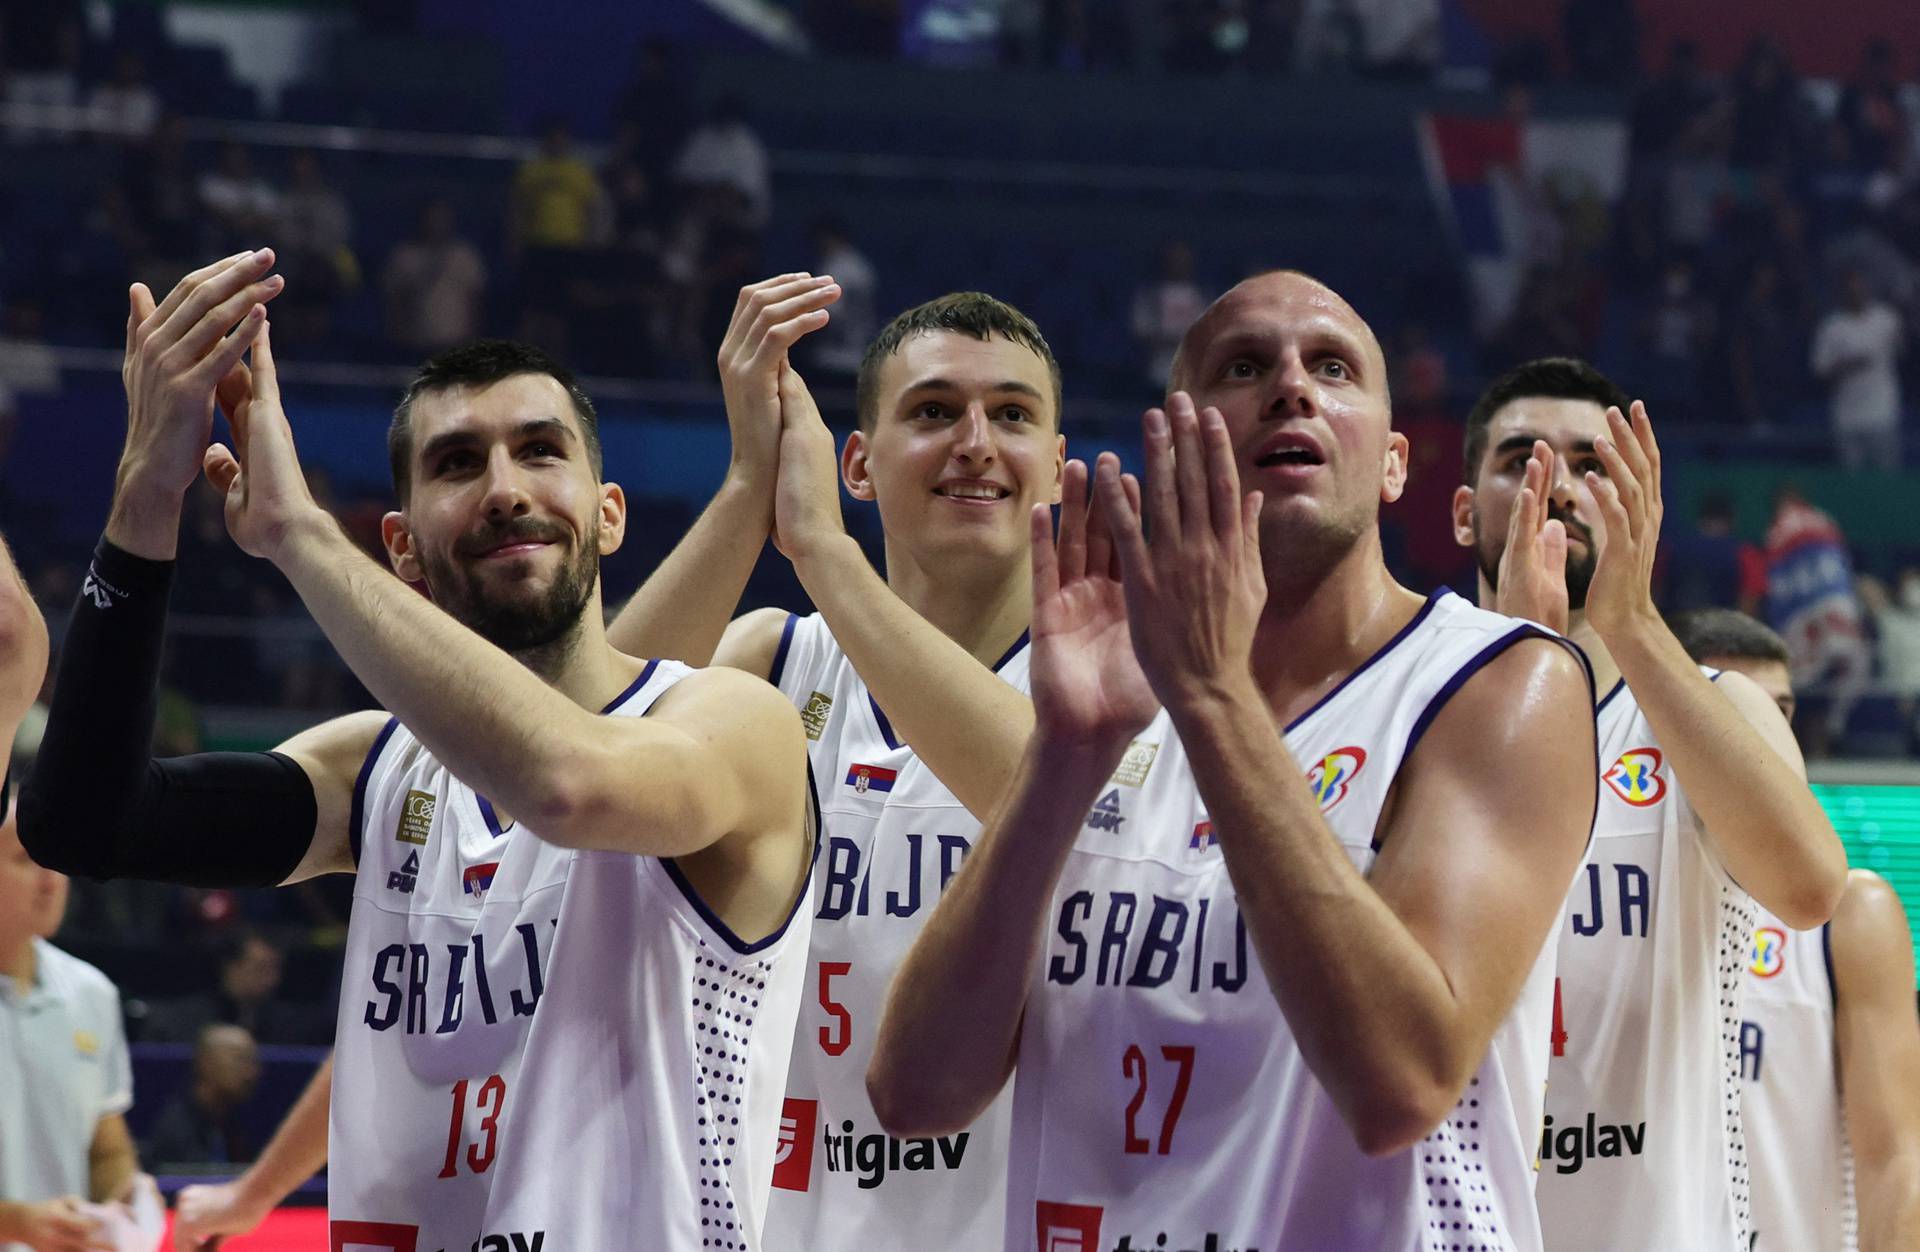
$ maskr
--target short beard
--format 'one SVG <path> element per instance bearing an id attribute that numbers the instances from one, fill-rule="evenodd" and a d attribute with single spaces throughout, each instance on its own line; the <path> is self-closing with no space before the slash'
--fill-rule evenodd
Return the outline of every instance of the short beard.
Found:
<path id="1" fill-rule="evenodd" d="M 1564 517 L 1559 518 L 1571 533 L 1577 533 L 1586 543 L 1586 556 L 1576 556 L 1570 544 L 1565 565 L 1565 573 L 1570 611 L 1584 611 L 1597 564 L 1597 560 L 1590 530 L 1580 523 Z M 1490 591 L 1498 591 L 1498 565 L 1504 554 L 1504 548 L 1491 548 L 1477 505 L 1471 517 L 1475 541 L 1476 561 Z"/>
<path id="2" fill-rule="evenodd" d="M 572 561 L 563 564 L 544 593 L 534 598 L 503 602 L 490 598 L 478 572 L 451 559 L 421 555 L 428 587 L 436 603 L 457 620 L 502 650 L 518 655 L 548 649 L 569 639 L 577 630 L 592 597 L 598 578 L 598 524 L 584 538 Z M 495 544 L 513 532 L 505 526 L 488 540 Z"/>

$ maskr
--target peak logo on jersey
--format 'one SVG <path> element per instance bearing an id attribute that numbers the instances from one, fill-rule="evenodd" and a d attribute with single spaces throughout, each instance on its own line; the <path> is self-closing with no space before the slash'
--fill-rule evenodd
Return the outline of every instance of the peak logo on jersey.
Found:
<path id="1" fill-rule="evenodd" d="M 1307 781 L 1323 813 L 1330 811 L 1348 794 L 1350 784 L 1365 765 L 1368 756 L 1362 747 L 1350 746 L 1337 749 L 1324 757 L 1308 772 Z"/>
<path id="2" fill-rule="evenodd" d="M 818 1116 L 818 1101 L 790 1098 L 784 1100 L 777 1138 L 772 1181 L 773 1187 L 794 1191 L 808 1191 L 810 1186 L 814 1139 Z"/>
<path id="3" fill-rule="evenodd" d="M 483 900 L 494 879 L 499 862 L 478 863 L 463 870 L 462 883 L 464 893 Z"/>
<path id="4" fill-rule="evenodd" d="M 424 847 L 428 840 L 437 805 L 437 799 L 433 794 L 416 790 L 408 790 L 402 807 L 395 837 L 397 841 Z"/>
<path id="5" fill-rule="evenodd" d="M 1099 800 L 1090 812 L 1085 824 L 1086 829 L 1118 834 L 1125 820 L 1121 812 L 1118 788 L 1112 788 Z"/>
<path id="6" fill-rule="evenodd" d="M 1189 839 L 1189 850 L 1204 852 L 1217 846 L 1219 840 L 1213 825 L 1210 819 L 1201 821 L 1194 829 Z"/>
<path id="7" fill-rule="evenodd" d="M 1100 1252 L 1099 1238 L 1104 1209 L 1098 1206 L 1067 1204 L 1041 1200 L 1036 1202 L 1036 1230 L 1038 1252 Z"/>
<path id="8" fill-rule="evenodd" d="M 388 889 L 409 895 L 414 893 L 420 868 L 418 851 L 412 851 L 400 869 L 389 874 L 386 885 Z"/>
<path id="9" fill-rule="evenodd" d="M 829 1125 L 823 1128 L 820 1143 L 825 1150 L 825 1167 L 828 1174 L 851 1173 L 859 1190 L 870 1190 L 880 1187 L 891 1173 L 954 1170 L 961 1168 L 970 1138 L 970 1131 L 937 1138 L 900 1139 L 881 1133 L 859 1134 L 851 1120 L 842 1120 L 838 1134 Z"/>
<path id="10" fill-rule="evenodd" d="M 1775 927 L 1757 927 L 1753 935 L 1749 971 L 1761 978 L 1774 978 L 1783 971 L 1786 963 L 1786 951 L 1787 937 L 1784 931 Z"/>
<path id="11" fill-rule="evenodd" d="M 857 794 L 864 794 L 870 791 L 891 792 L 899 771 L 868 764 L 856 764 L 851 766 L 845 779 L 846 785 L 851 786 Z"/>
<path id="12" fill-rule="evenodd" d="M 1158 743 L 1151 743 L 1135 740 L 1129 746 L 1111 778 L 1114 783 L 1137 788 L 1144 785 L 1160 747 Z"/>
<path id="13" fill-rule="evenodd" d="M 1545 1116 L 1538 1160 L 1543 1163 L 1552 1162 L 1557 1173 L 1570 1174 L 1578 1172 L 1592 1159 L 1642 1155 L 1645 1143 L 1646 1123 L 1612 1125 L 1597 1123 L 1596 1114 L 1588 1113 L 1583 1124 L 1563 1127 L 1556 1132 L 1552 1115 Z"/>
<path id="14" fill-rule="evenodd" d="M 1604 780 L 1621 800 L 1634 807 L 1649 807 L 1665 799 L 1668 786 L 1662 776 L 1663 758 L 1657 749 L 1647 747 L 1634 749 L 1622 755 L 1603 776 Z"/>
<path id="15" fill-rule="evenodd" d="M 824 692 L 814 691 L 799 712 L 807 738 L 813 741 L 820 740 L 826 727 L 833 703 L 832 698 Z"/>

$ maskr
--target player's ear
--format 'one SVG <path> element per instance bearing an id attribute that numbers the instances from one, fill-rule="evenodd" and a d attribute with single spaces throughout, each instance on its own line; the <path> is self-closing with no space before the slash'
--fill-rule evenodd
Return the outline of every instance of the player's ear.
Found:
<path id="1" fill-rule="evenodd" d="M 1451 513 L 1454 538 L 1457 546 L 1471 548 L 1475 546 L 1473 519 L 1476 495 L 1473 488 L 1463 484 L 1457 487 L 1451 500 Z"/>
<path id="2" fill-rule="evenodd" d="M 404 581 L 417 584 L 424 582 L 424 572 L 415 549 L 410 529 L 404 511 L 390 511 L 383 516 L 381 524 L 382 541 L 394 572 Z"/>
<path id="3" fill-rule="evenodd" d="M 841 470 L 844 484 L 849 494 L 857 500 L 871 501 L 876 498 L 871 478 L 868 457 L 867 434 L 863 429 L 856 428 L 848 437 L 841 454 Z"/>
<path id="4" fill-rule="evenodd" d="M 1054 461 L 1054 474 L 1050 500 L 1051 504 L 1058 505 L 1062 502 L 1063 496 L 1064 467 L 1066 460 L 1066 440 L 1063 434 L 1057 436 Z"/>
<path id="5" fill-rule="evenodd" d="M 600 520 L 598 550 L 602 557 L 609 556 L 618 550 L 624 540 L 627 511 L 623 489 L 616 483 L 607 482 L 600 485 Z"/>
<path id="6" fill-rule="evenodd" d="M 1392 503 L 1398 500 L 1404 491 L 1408 476 L 1410 443 L 1406 435 L 1398 431 L 1390 431 L 1384 458 L 1381 498 L 1384 503 Z"/>

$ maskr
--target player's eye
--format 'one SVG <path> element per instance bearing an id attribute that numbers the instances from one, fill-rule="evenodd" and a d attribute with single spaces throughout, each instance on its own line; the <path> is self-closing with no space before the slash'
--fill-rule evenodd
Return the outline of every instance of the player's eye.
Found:
<path id="1" fill-rule="evenodd" d="M 1026 422 L 1031 420 L 1030 414 L 1022 407 L 1015 405 L 1009 405 L 1001 410 L 1000 417 L 1004 420 L 1012 422 Z"/>
<path id="2" fill-rule="evenodd" d="M 1340 380 L 1350 378 L 1350 372 L 1345 363 L 1336 359 L 1331 359 L 1322 363 L 1320 367 L 1321 371 L 1328 376 Z"/>
<path id="3" fill-rule="evenodd" d="M 921 406 L 915 412 L 915 417 L 932 420 L 939 420 L 945 416 L 945 409 L 937 403 L 929 403 Z"/>
<path id="4" fill-rule="evenodd" d="M 1230 379 L 1247 379 L 1256 376 L 1258 371 L 1252 362 L 1243 358 L 1230 361 L 1222 372 L 1222 377 Z"/>

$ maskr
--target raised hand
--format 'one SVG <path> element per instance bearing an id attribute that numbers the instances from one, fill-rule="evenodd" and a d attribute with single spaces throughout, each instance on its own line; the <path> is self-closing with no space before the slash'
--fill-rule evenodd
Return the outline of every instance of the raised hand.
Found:
<path id="1" fill-rule="evenodd" d="M 1585 479 L 1600 508 L 1605 530 L 1587 600 L 1587 619 L 1605 642 L 1622 633 L 1661 622 L 1652 597 L 1652 578 L 1663 514 L 1660 453 L 1643 402 L 1633 401 L 1630 418 L 1612 407 L 1607 412 L 1609 435 L 1595 440 L 1595 449 L 1607 471 L 1607 478 L 1590 471 Z"/>
<path id="2" fill-rule="evenodd" d="M 842 289 L 829 277 L 797 273 L 778 276 L 743 288 L 718 353 L 718 366 L 732 442 L 731 474 L 742 476 L 770 491 L 777 472 L 781 445 L 780 372 L 794 343 L 828 323 L 827 307 L 839 298 Z"/>
<path id="3" fill-rule="evenodd" d="M 778 371 L 779 419 L 779 450 L 773 532 L 774 545 L 791 560 L 800 561 L 818 541 L 846 534 L 840 506 L 840 483 L 835 441 L 803 379 L 788 361 L 780 363 Z"/>
<path id="4" fill-rule="evenodd" d="M 238 1180 L 218 1185 L 197 1184 L 182 1189 L 176 1199 L 172 1232 L 173 1252 L 198 1252 L 219 1247 L 223 1236 L 248 1234 L 264 1221 L 273 1206 L 248 1195 Z"/>
<path id="5" fill-rule="evenodd" d="M 210 436 L 216 387 L 237 367 L 265 317 L 265 303 L 280 294 L 284 280 L 269 272 L 275 257 L 269 249 L 232 256 L 189 274 L 156 306 L 151 291 L 140 282 L 131 286 L 122 377 L 128 400 L 128 431 L 117 478 L 115 515 L 108 536 L 121 546 L 144 556 L 171 557 L 174 527 L 151 527 L 165 532 L 142 534 L 143 524 L 177 514 L 179 502 L 197 474 Z"/>
<path id="6" fill-rule="evenodd" d="M 234 373 L 222 382 L 221 396 L 232 430 L 234 447 L 214 444 L 205 451 L 204 468 L 209 481 L 226 496 L 225 513 L 229 532 L 238 545 L 251 555 L 275 560 L 280 548 L 299 526 L 327 518 L 312 496 L 297 457 L 290 427 L 283 411 L 270 342 L 270 325 L 262 322 L 253 343 L 251 369 L 244 378 Z"/>
<path id="7" fill-rule="evenodd" d="M 1498 587 L 1493 608 L 1502 614 L 1539 623 L 1563 634 L 1568 629 L 1570 610 L 1566 576 L 1567 536 L 1563 522 L 1547 517 L 1548 484 L 1552 482 L 1555 456 L 1547 442 L 1537 440 L 1524 474 L 1522 487 L 1511 506 L 1506 545 L 1498 568 Z"/>
<path id="8" fill-rule="evenodd" d="M 1100 494 L 1089 495 L 1087 465 L 1072 459 L 1065 466 L 1057 541 L 1048 505 L 1035 505 L 1030 518 L 1033 590 L 1031 687 L 1038 731 L 1056 742 L 1097 747 L 1124 743 L 1150 722 L 1159 704 L 1134 653 L 1120 563 L 1111 526 L 1111 511 Z M 1117 456 L 1103 452 L 1097 470 L 1136 512 L 1139 505 L 1139 484 L 1130 475 L 1120 476 Z"/>
<path id="9" fill-rule="evenodd" d="M 1214 696 L 1251 677 L 1251 644 L 1267 596 L 1257 534 L 1262 492 L 1242 496 L 1231 442 L 1223 417 L 1212 407 L 1198 414 L 1188 394 L 1176 392 L 1167 410 L 1149 409 L 1143 419 L 1147 477 L 1145 510 L 1151 521 L 1151 536 L 1143 533 L 1140 507 L 1129 497 L 1116 465 L 1103 463 L 1095 485 L 1113 531 L 1136 656 L 1156 695 L 1176 716 L 1190 701 Z"/>

